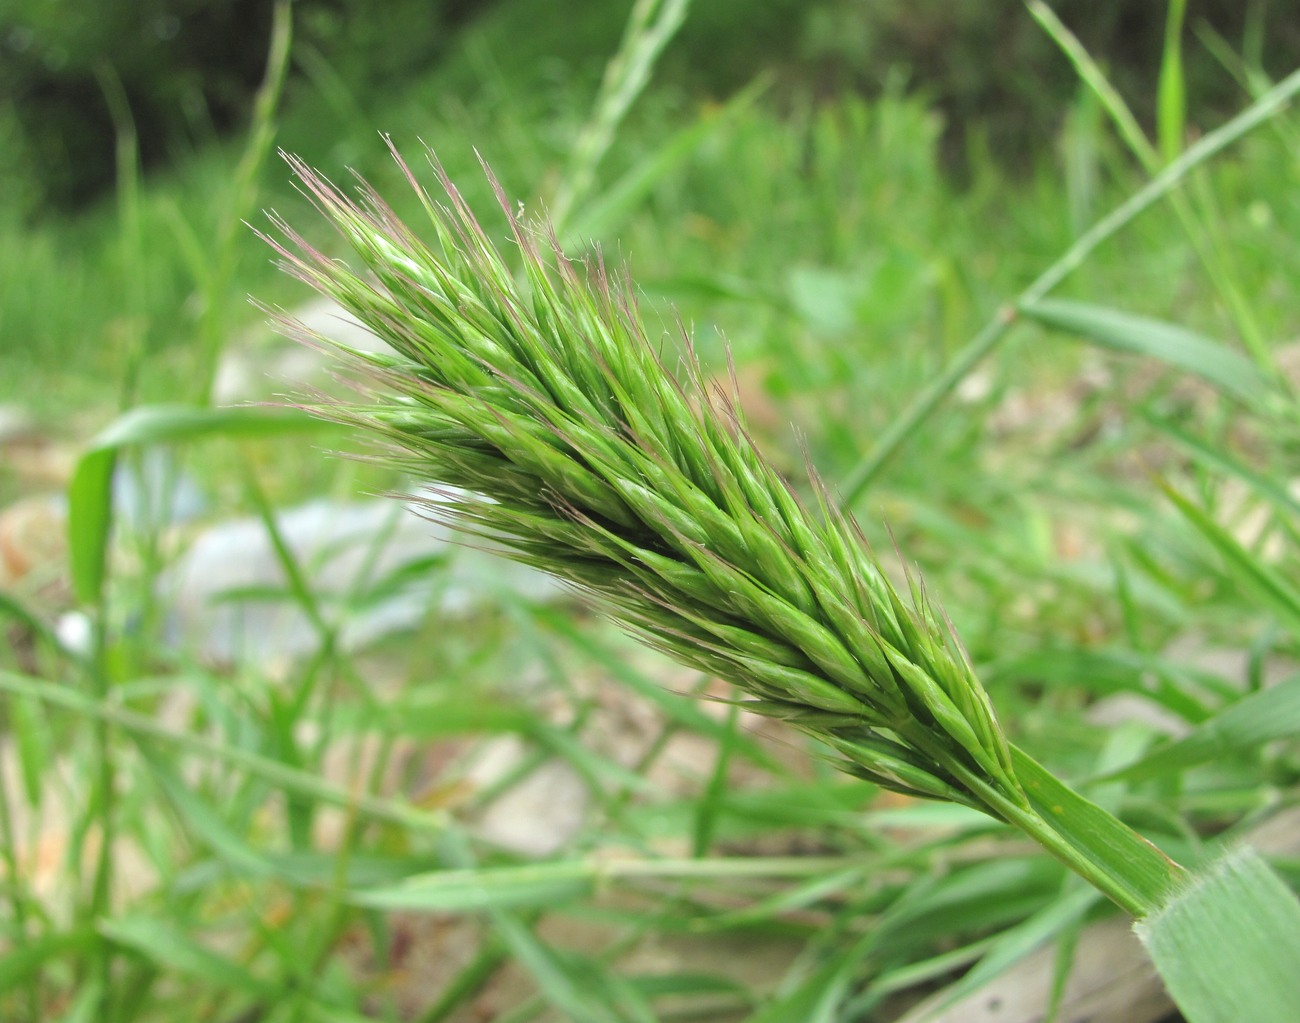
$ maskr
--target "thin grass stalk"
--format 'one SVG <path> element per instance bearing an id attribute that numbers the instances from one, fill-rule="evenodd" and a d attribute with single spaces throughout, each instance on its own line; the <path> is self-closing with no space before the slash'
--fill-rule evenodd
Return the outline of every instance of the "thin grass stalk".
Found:
<path id="1" fill-rule="evenodd" d="M 586 198 L 595 180 L 596 170 L 613 143 L 619 125 L 648 82 L 655 62 L 685 20 L 692 0 L 637 0 L 630 12 L 621 46 L 608 63 L 591 112 L 574 142 L 570 159 L 549 203 L 550 216 L 557 234 L 564 234 L 576 203 Z"/>
<path id="2" fill-rule="evenodd" d="M 49 706 L 60 707 L 86 718 L 98 727 L 122 729 L 139 741 L 157 741 L 244 771 L 287 793 L 304 796 L 328 805 L 363 815 L 369 820 L 393 825 L 418 834 L 441 834 L 449 825 L 449 819 L 441 811 L 421 809 L 401 801 L 349 790 L 332 784 L 317 774 L 295 768 L 237 746 L 228 745 L 201 735 L 169 729 L 151 716 L 120 708 L 111 701 L 101 701 L 62 686 L 6 671 L 0 669 L 0 692 L 38 700 Z"/>
<path id="3" fill-rule="evenodd" d="M 1081 79 L 1098 98 L 1127 147 L 1151 176 L 1176 158 L 1181 148 L 1184 122 L 1179 35 L 1185 10 L 1185 0 L 1170 0 L 1167 17 L 1164 60 L 1159 81 L 1158 145 L 1152 145 L 1132 112 L 1083 45 L 1046 4 L 1035 0 L 1028 5 L 1030 12 L 1072 63 Z M 1169 203 L 1218 293 L 1230 311 L 1247 348 L 1259 366 L 1276 379 L 1279 372 L 1252 307 L 1244 295 L 1213 231 L 1213 209 L 1203 201 L 1199 213 L 1182 193 L 1173 192 Z"/>
<path id="4" fill-rule="evenodd" d="M 1295 71 L 1259 96 L 1250 106 L 1228 122 L 1199 139 L 1137 191 L 1086 231 L 1050 266 L 1008 304 L 997 310 L 981 330 L 957 353 L 942 373 L 925 386 L 876 440 L 872 448 L 848 474 L 841 485 L 843 507 L 851 508 L 896 454 L 972 370 L 1001 343 L 1018 319 L 1018 309 L 1044 298 L 1080 266 L 1101 246 L 1154 204 L 1181 185 L 1185 178 L 1195 169 L 1280 112 L 1300 91 L 1300 70 Z"/>
<path id="5" fill-rule="evenodd" d="M 29 889 L 24 882 L 18 854 L 19 838 L 15 829 L 9 795 L 10 790 L 15 793 L 15 798 L 20 798 L 24 788 L 21 784 L 10 785 L 4 760 L 0 760 L 0 862 L 7 878 L 8 900 L 12 917 L 11 947 L 23 948 L 36 937 L 30 925 L 28 909 Z M 36 1021 L 39 1017 L 41 971 L 36 971 L 32 979 L 23 985 L 28 1019 Z"/>
<path id="6" fill-rule="evenodd" d="M 198 375 L 198 404 L 206 404 L 210 401 L 221 351 L 227 336 L 227 322 L 220 311 L 226 304 L 227 291 L 237 269 L 239 228 L 254 205 L 259 175 L 272 151 L 276 127 L 275 118 L 288 74 L 293 34 L 292 0 L 276 0 L 273 10 L 271 36 L 264 76 L 255 97 L 247 143 L 236 167 L 226 209 L 219 224 L 212 265 L 202 287 L 205 303 Z"/>
<path id="7" fill-rule="evenodd" d="M 87 809 L 88 822 L 98 822 L 99 844 L 95 859 L 86 913 L 88 919 L 98 922 L 109 915 L 116 876 L 117 819 L 115 730 L 109 717 L 102 717 L 92 723 L 90 750 L 94 773 Z M 106 607 L 102 603 L 95 608 L 92 620 L 93 648 L 85 670 L 91 698 L 98 704 L 108 706 L 111 694 L 111 680 L 105 636 Z M 87 985 L 98 991 L 96 1018 L 105 1018 L 108 1012 L 115 947 L 106 937 L 97 933 L 86 965 L 88 970 Z"/>
<path id="8" fill-rule="evenodd" d="M 573 586 L 624 628 L 684 664 L 734 684 L 746 709 L 790 721 L 833 750 L 844 770 L 900 793 L 963 803 L 1020 828 L 1135 916 L 1157 906 L 1182 871 L 1110 816 L 1075 796 L 1009 745 L 959 639 L 920 581 L 909 576 L 904 596 L 815 474 L 810 477 L 811 503 L 800 499 L 755 448 L 731 390 L 707 385 L 686 333 L 676 375 L 642 327 L 629 281 L 597 259 L 579 267 L 565 258 L 545 221 L 524 222 L 492 179 L 523 269 L 514 273 L 430 153 L 447 200 L 436 203 L 394 149 L 395 156 L 428 215 L 434 241 L 426 245 L 364 182 L 355 200 L 297 159 L 288 158 L 304 191 L 356 252 L 357 270 L 320 252 L 275 214 L 273 244 L 289 271 L 348 310 L 391 347 L 378 356 L 339 347 L 358 377 L 359 399 L 316 406 L 317 414 L 348 424 L 380 444 L 385 459 L 429 488 L 428 513 Z M 282 316 L 282 329 L 308 343 L 329 346 L 326 339 Z M 1023 788 L 1017 769 L 1029 769 L 1036 789 L 1052 788 L 1051 801 Z"/>
<path id="9" fill-rule="evenodd" d="M 145 264 L 140 195 L 141 169 L 138 133 L 130 103 L 120 76 L 106 58 L 96 64 L 96 75 L 114 126 L 115 142 L 115 176 L 117 211 L 120 222 L 119 249 L 122 276 L 123 306 L 130 318 L 128 345 L 121 388 L 120 407 L 124 409 L 135 404 L 139 373 L 147 348 L 145 341 L 146 284 L 149 276 L 141 271 Z"/>

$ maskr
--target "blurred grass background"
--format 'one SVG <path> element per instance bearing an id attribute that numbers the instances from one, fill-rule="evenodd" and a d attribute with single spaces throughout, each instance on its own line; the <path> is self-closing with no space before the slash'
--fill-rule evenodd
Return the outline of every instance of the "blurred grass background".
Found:
<path id="1" fill-rule="evenodd" d="M 1274 3 L 1054 4 L 1151 142 L 1147 153 L 1026 8 L 929 3 L 676 3 L 637 5 L 666 19 L 662 51 L 601 151 L 602 76 L 653 32 L 626 34 L 631 4 L 542 0 L 293 3 L 291 36 L 266 3 L 78 4 L 12 0 L 1 10 L 0 403 L 21 426 L 4 437 L 0 500 L 12 507 L 53 495 L 47 520 L 8 519 L 0 649 L 5 729 L 0 1015 L 15 1020 L 888 1019 L 985 956 L 981 981 L 1047 939 L 1064 949 L 1101 907 L 1078 903 L 1061 871 L 979 819 L 920 804 L 897 805 L 829 771 L 803 741 L 679 699 L 702 687 L 571 608 L 425 548 L 387 562 L 355 535 L 331 540 L 362 553 L 353 585 L 327 590 L 329 553 L 295 544 L 293 510 L 316 498 L 337 509 L 403 483 L 324 452 L 349 446 L 337 433 L 212 437 L 124 453 L 117 472 L 166 507 L 189 486 L 195 512 L 130 517 L 121 498 L 107 589 L 91 606 L 72 597 L 59 540 L 59 493 L 90 439 L 124 409 L 157 402 L 207 402 L 224 366 L 252 364 L 231 404 L 293 389 L 263 381 L 254 354 L 273 344 L 248 296 L 292 309 L 307 299 L 249 229 L 271 207 L 308 232 L 320 229 L 272 149 L 282 146 L 341 182 L 355 169 L 418 223 L 380 132 L 414 158 L 427 142 L 486 221 L 494 211 L 476 151 L 524 206 L 561 211 L 566 249 L 625 259 L 669 346 L 680 317 L 717 374 L 732 357 L 753 428 L 793 480 L 806 459 L 839 482 L 992 316 L 1148 177 L 1300 64 L 1300 17 Z M 1135 825 L 1189 861 L 1296 800 L 1296 505 L 1300 124 L 1286 112 L 1186 178 L 1179 201 L 1155 207 L 1083 262 L 1058 295 L 1195 331 L 1254 364 L 1270 386 L 1243 397 L 1166 360 L 1114 353 L 1087 336 L 1018 324 L 854 502 L 867 537 L 882 550 L 896 543 L 946 606 L 1016 740 L 1071 777 L 1086 778 L 1164 749 L 1155 767 L 1100 792 Z M 256 617 L 287 606 L 307 621 L 305 645 L 271 657 L 175 631 L 177 563 L 236 516 L 251 521 L 262 546 L 225 552 L 269 569 L 204 597 Z M 575 823 L 543 850 L 513 846 L 483 822 L 532 784 L 543 808 L 505 810 L 541 827 L 563 802 Z M 350 643 L 348 626 L 419 579 L 423 613 L 375 643 Z M 467 580 L 475 599 L 450 613 L 446 595 Z M 1146 709 L 1116 718 L 1117 695 Z"/>

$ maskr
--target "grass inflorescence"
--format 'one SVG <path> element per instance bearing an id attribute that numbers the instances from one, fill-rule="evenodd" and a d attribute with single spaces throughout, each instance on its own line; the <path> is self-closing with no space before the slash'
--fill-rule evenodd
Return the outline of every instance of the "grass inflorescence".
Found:
<path id="1" fill-rule="evenodd" d="M 496 188 L 523 266 L 518 277 L 434 160 L 448 203 L 435 202 L 397 157 L 429 216 L 436 246 L 427 245 L 367 186 L 355 201 L 297 159 L 290 161 L 307 192 L 358 253 L 362 270 L 328 258 L 277 217 L 285 243 L 275 243 L 292 272 L 354 314 L 390 346 L 393 354 L 347 353 L 365 368 L 367 400 L 320 409 L 390 443 L 392 461 L 438 494 L 429 508 L 526 563 L 548 571 L 589 596 L 618 622 L 683 663 L 727 680 L 746 693 L 745 708 L 793 721 L 833 746 L 851 771 L 900 792 L 961 802 L 1003 816 L 988 794 L 1023 805 L 1008 747 L 983 688 L 945 618 L 916 582 L 903 598 L 850 519 L 839 512 L 814 474 L 811 505 L 801 501 L 753 444 L 732 393 L 708 384 L 684 331 L 677 376 L 643 325 L 629 280 L 597 258 L 580 265 L 566 259 L 544 221 L 526 221 Z"/>

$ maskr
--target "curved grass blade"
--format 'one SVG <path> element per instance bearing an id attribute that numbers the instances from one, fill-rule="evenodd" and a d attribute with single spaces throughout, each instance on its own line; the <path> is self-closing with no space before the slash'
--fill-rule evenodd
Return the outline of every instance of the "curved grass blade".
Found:
<path id="1" fill-rule="evenodd" d="M 548 205 L 557 233 L 562 233 L 579 202 L 588 197 L 598 166 L 613 143 L 619 126 L 648 83 L 655 63 L 684 21 L 692 0 L 638 0 L 633 5 L 619 49 L 606 66 L 603 79 L 591 113 L 573 143 L 567 170 Z"/>
<path id="2" fill-rule="evenodd" d="M 1281 513 L 1300 524 L 1300 503 L 1277 478 L 1270 477 L 1245 465 L 1222 448 L 1215 447 L 1186 431 L 1171 421 L 1142 410 L 1141 414 L 1147 423 L 1176 443 L 1201 464 L 1236 477 L 1271 504 Z"/>
<path id="3" fill-rule="evenodd" d="M 760 78 L 719 107 L 706 110 L 694 121 L 676 132 L 616 181 L 575 208 L 567 235 L 582 239 L 604 236 L 651 193 L 657 184 L 672 172 L 721 128 L 751 108 L 768 86 L 768 79 Z"/>
<path id="4" fill-rule="evenodd" d="M 1166 322 L 1092 304 L 1066 300 L 1041 299 L 1019 305 L 1020 314 L 1050 328 L 1079 336 L 1099 346 L 1127 354 L 1153 358 L 1200 377 L 1225 392 L 1245 402 L 1255 402 L 1268 388 L 1266 379 L 1246 357 L 1199 334 Z"/>
<path id="5" fill-rule="evenodd" d="M 170 443 L 215 436 L 252 438 L 319 430 L 322 422 L 292 409 L 257 407 L 215 408 L 201 406 L 169 405 L 140 406 L 125 413 L 99 433 L 77 463 L 69 489 L 68 533 L 72 576 L 77 598 L 87 604 L 96 604 L 101 599 L 112 520 L 111 482 L 118 455 L 127 448 L 151 444 Z"/>

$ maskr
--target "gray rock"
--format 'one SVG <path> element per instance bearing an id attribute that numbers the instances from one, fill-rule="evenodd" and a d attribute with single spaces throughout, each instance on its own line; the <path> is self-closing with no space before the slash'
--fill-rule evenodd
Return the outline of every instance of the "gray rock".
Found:
<path id="1" fill-rule="evenodd" d="M 302 573 L 322 617 L 346 649 L 359 649 L 386 635 L 416 627 L 427 615 L 464 616 L 502 592 L 528 599 L 553 599 L 560 586 L 545 576 L 466 545 L 449 530 L 418 514 L 419 506 L 388 499 L 344 503 L 320 499 L 279 513 L 276 525 Z M 273 667 L 317 651 L 324 638 L 307 611 L 293 596 L 262 520 L 242 517 L 203 530 L 161 581 L 160 591 L 167 607 L 166 638 L 170 644 L 212 662 Z"/>

